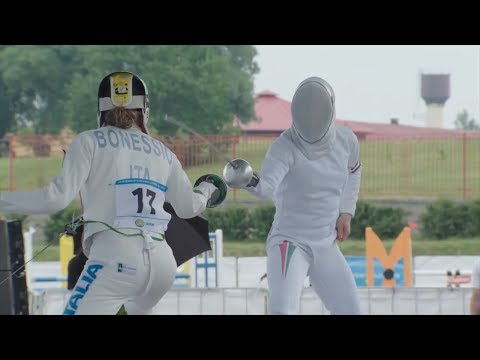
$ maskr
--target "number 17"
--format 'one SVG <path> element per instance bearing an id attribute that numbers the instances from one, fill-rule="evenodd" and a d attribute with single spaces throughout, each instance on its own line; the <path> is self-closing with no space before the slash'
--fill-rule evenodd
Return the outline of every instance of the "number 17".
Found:
<path id="1" fill-rule="evenodd" d="M 138 196 L 138 208 L 137 213 L 142 213 L 143 211 L 143 189 L 141 188 L 137 188 L 136 190 L 132 191 L 133 196 Z M 149 205 L 151 209 L 150 214 L 156 214 L 156 211 L 152 204 L 155 198 L 156 194 L 155 192 L 150 190 L 151 189 L 147 189 L 146 196 L 151 198 L 149 202 Z"/>

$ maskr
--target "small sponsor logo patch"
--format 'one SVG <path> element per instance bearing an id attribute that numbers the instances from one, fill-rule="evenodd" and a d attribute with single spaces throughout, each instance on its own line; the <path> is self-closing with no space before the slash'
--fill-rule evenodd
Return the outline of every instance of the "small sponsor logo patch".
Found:
<path id="1" fill-rule="evenodd" d="M 133 275 L 137 274 L 136 273 L 136 268 L 130 267 L 123 263 L 118 263 L 117 266 L 117 272 L 122 273 Z"/>
<path id="2" fill-rule="evenodd" d="M 135 222 L 135 224 L 139 227 L 144 227 L 145 223 L 142 219 L 137 219 Z"/>

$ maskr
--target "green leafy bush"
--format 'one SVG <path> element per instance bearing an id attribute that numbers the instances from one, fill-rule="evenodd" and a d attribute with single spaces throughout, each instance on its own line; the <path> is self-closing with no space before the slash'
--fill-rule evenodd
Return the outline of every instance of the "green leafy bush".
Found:
<path id="1" fill-rule="evenodd" d="M 358 201 L 356 212 L 351 224 L 351 238 L 365 240 L 365 228 L 370 226 L 381 239 L 389 239 L 396 238 L 403 228 L 408 225 L 405 219 L 406 213 L 403 209 L 398 207 L 380 206 L 372 205 L 363 201 Z"/>
<path id="2" fill-rule="evenodd" d="M 249 230 L 251 226 L 248 210 L 247 208 L 238 206 L 230 206 L 221 210 L 217 209 L 209 210 L 204 213 L 205 218 L 207 218 L 209 222 L 209 231 L 212 232 L 218 229 L 223 229 L 224 237 L 230 240 L 244 241 L 249 239 Z"/>
<path id="3" fill-rule="evenodd" d="M 72 221 L 72 218 L 76 218 L 81 215 L 81 210 L 77 205 L 72 204 L 65 209 L 56 213 L 52 214 L 47 222 L 43 225 L 42 229 L 47 242 L 49 243 L 58 244 L 59 239 L 59 235 L 64 232 L 66 224 Z"/>
<path id="4" fill-rule="evenodd" d="M 367 203 L 362 201 L 358 201 L 357 203 L 355 215 L 352 220 L 351 227 L 351 232 L 350 237 L 357 239 L 364 239 L 365 231 L 365 227 L 373 227 L 376 232 L 376 226 L 375 228 L 373 218 L 375 211 L 375 207 Z"/>
<path id="5" fill-rule="evenodd" d="M 225 240 L 231 240 L 244 241 L 251 240 L 264 241 L 268 235 L 275 215 L 275 208 L 272 204 L 264 203 L 249 209 L 245 207 L 235 206 L 226 207 L 221 209 L 208 210 L 204 216 L 209 220 L 210 231 L 221 228 L 224 232 Z M 365 202 L 358 201 L 356 214 L 352 222 L 352 229 L 351 237 L 357 239 L 364 239 L 365 227 L 370 226 L 382 238 L 395 238 L 407 224 L 405 217 L 406 213 L 403 209 L 395 207 L 374 206 Z"/>
<path id="6" fill-rule="evenodd" d="M 275 208 L 273 204 L 260 204 L 249 211 L 250 220 L 251 236 L 256 239 L 266 239 L 270 230 L 274 218 L 275 212 Z"/>
<path id="7" fill-rule="evenodd" d="M 441 199 L 431 204 L 427 205 L 426 210 L 420 217 L 420 221 L 422 228 L 422 233 L 426 238 L 443 239 L 456 236 L 461 237 L 467 236 L 471 232 L 476 231 L 478 225 L 474 224 L 479 218 L 474 219 L 472 215 L 472 211 L 479 211 L 476 206 L 480 207 L 479 205 L 469 205 L 461 203 L 455 203 L 454 201 Z"/>
<path id="8" fill-rule="evenodd" d="M 469 216 L 467 222 L 467 235 L 472 236 L 480 236 L 480 200 L 475 200 L 477 201 L 472 201 L 469 205 L 469 210 L 468 208 Z"/>

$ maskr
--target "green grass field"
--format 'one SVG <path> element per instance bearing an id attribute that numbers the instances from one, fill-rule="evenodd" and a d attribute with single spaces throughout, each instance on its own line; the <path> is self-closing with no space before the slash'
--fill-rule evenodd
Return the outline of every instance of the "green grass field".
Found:
<path id="1" fill-rule="evenodd" d="M 361 143 L 362 177 L 361 195 L 369 197 L 385 196 L 418 198 L 429 197 L 447 197 L 462 198 L 466 189 L 466 196 L 478 197 L 480 193 L 480 139 L 469 139 L 466 144 L 465 154 L 462 139 L 457 140 L 422 140 L 400 141 L 370 141 Z"/>
<path id="2" fill-rule="evenodd" d="M 480 255 L 480 238 L 464 239 L 459 239 L 453 238 L 444 240 L 412 240 L 412 255 L 417 256 L 424 255 L 428 256 L 453 255 Z M 242 257 L 247 256 L 266 256 L 264 242 L 238 242 L 224 241 L 224 256 Z M 339 244 L 344 255 L 349 256 L 365 256 L 365 241 L 362 241 L 350 239 Z M 384 240 L 382 243 L 389 252 L 395 240 Z"/>
<path id="3" fill-rule="evenodd" d="M 469 139 L 466 145 L 465 158 L 462 140 L 447 140 L 372 141 L 361 141 L 362 180 L 360 198 L 430 198 L 441 197 L 462 198 L 465 194 L 467 198 L 480 198 L 480 139 Z M 46 158 L 19 158 L 14 160 L 14 185 L 16 190 L 29 190 L 44 186 L 59 172 L 62 160 L 60 155 Z M 271 140 L 263 139 L 242 141 L 235 146 L 235 157 L 247 159 L 255 170 L 259 170 Z M 186 171 L 192 183 L 200 176 L 207 173 L 221 174 L 227 158 L 234 158 L 232 146 L 225 153 L 225 158 L 205 165 L 186 167 Z M 0 189 L 4 190 L 8 189 L 9 177 L 9 158 L 0 158 Z M 245 190 L 229 191 L 228 200 L 254 199 Z"/>
<path id="4" fill-rule="evenodd" d="M 440 240 L 412 240 L 412 256 L 418 256 L 422 255 L 429 256 L 466 255 L 471 256 L 480 255 L 480 238 L 474 238 L 470 239 L 452 239 Z M 233 257 L 247 257 L 266 256 L 264 242 L 252 242 L 224 241 L 224 256 Z M 345 256 L 365 256 L 365 242 L 350 239 L 340 244 L 340 247 Z M 59 247 L 52 245 L 36 258 L 35 261 L 59 261 Z M 385 240 L 383 243 L 388 252 L 393 245 L 394 240 Z M 40 251 L 46 245 L 40 244 L 34 245 L 34 254 Z"/>

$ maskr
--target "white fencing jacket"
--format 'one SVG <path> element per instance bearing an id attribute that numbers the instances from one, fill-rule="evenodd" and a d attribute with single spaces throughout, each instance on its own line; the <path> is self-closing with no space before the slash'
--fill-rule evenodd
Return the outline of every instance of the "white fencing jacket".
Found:
<path id="1" fill-rule="evenodd" d="M 307 155 L 309 144 L 304 144 L 302 149 L 295 144 L 293 130 L 289 129 L 282 133 L 271 145 L 268 150 L 259 175 L 260 180 L 256 188 L 246 188 L 250 193 L 260 198 L 273 200 L 276 210 L 273 224 L 269 237 L 279 235 L 291 240 L 309 240 L 330 235 L 334 229 L 340 213 L 349 213 L 354 215 L 359 192 L 361 175 L 358 139 L 350 129 L 340 126 L 331 126 L 332 135 L 327 143 L 329 151 L 313 151 Z"/>

